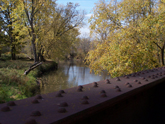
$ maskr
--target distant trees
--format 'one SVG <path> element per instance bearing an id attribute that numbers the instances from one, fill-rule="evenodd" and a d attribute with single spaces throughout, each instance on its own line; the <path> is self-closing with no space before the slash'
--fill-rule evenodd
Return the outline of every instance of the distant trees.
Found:
<path id="1" fill-rule="evenodd" d="M 97 36 L 97 41 L 100 40 L 94 50 L 89 51 L 88 55 L 86 58 L 89 67 L 97 73 L 101 72 L 103 70 L 107 70 L 112 77 L 119 76 L 139 71 L 144 69 L 155 68 L 153 67 L 163 66 L 164 64 L 165 32 L 165 1 L 151 0 L 124 0 L 120 2 L 115 1 L 105 2 L 104 0 L 100 0 L 96 5 L 94 9 L 94 15 L 90 18 L 89 23 L 90 21 L 91 35 Z"/>
<path id="2" fill-rule="evenodd" d="M 80 37 L 79 38 L 77 44 L 75 44 L 76 49 L 77 51 L 76 50 L 77 54 L 77 57 L 81 59 L 85 59 L 85 57 L 91 48 L 91 44 L 93 43 L 91 37 L 90 38 L 88 34 L 84 34 Z"/>

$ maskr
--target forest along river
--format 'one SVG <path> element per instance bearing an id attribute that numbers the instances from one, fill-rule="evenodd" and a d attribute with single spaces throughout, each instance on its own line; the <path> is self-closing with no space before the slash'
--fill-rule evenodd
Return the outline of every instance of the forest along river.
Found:
<path id="1" fill-rule="evenodd" d="M 40 79 L 43 85 L 41 86 L 40 87 L 40 93 L 42 94 L 49 93 L 63 89 L 63 90 L 69 88 L 74 87 L 80 85 L 88 84 L 97 81 L 95 82 L 102 80 L 109 79 L 110 77 L 106 71 L 102 72 L 101 75 L 95 75 L 93 71 L 90 75 L 90 69 L 83 64 L 83 62 L 79 62 L 77 61 L 72 63 L 70 62 L 62 62 L 60 63 L 57 71 L 50 72 L 49 74 L 43 76 Z"/>

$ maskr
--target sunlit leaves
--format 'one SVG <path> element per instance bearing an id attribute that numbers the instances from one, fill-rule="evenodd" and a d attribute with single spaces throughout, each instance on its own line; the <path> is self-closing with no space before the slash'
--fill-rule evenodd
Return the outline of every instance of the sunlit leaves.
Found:
<path id="1" fill-rule="evenodd" d="M 162 66 L 164 59 L 160 60 L 160 56 L 163 55 L 165 43 L 165 36 L 164 38 L 165 33 L 164 28 L 165 30 L 165 20 L 163 4 L 159 4 L 159 1 L 149 0 L 124 0 L 118 3 L 113 1 L 107 2 L 101 0 L 96 5 L 94 9 L 94 15 L 90 18 L 91 28 L 91 34 L 93 35 L 100 34 L 99 40 L 103 42 L 98 42 L 96 48 L 93 50 L 89 51 L 88 55 L 86 58 L 89 67 L 97 73 L 101 72 L 103 70 L 107 70 L 112 77 L 119 76 L 126 74 L 128 74 L 139 71 L 145 69 L 153 68 L 158 66 Z M 102 34 L 106 34 L 106 37 L 102 37 Z"/>

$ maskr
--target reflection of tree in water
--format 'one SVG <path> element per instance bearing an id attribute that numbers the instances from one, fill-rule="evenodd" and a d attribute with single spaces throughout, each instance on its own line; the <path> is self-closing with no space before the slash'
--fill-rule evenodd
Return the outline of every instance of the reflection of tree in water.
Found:
<path id="1" fill-rule="evenodd" d="M 43 94 L 52 92 L 57 91 L 61 89 L 65 89 L 76 86 L 78 85 L 73 82 L 75 82 L 75 80 L 74 78 L 72 82 L 74 83 L 69 83 L 68 82 L 68 75 L 66 75 L 63 71 L 59 69 L 59 70 L 54 72 L 50 72 L 50 74 L 44 75 L 41 80 L 42 80 L 42 81 L 44 85 L 45 86 L 41 87 L 41 94 Z"/>
<path id="2" fill-rule="evenodd" d="M 80 62 L 69 62 L 71 61 L 59 64 L 59 67 L 57 71 L 51 72 L 48 74 L 43 76 L 42 79 L 41 79 L 45 86 L 41 87 L 41 92 L 42 94 L 57 91 L 61 89 L 65 89 L 80 85 L 81 85 L 94 82 L 95 81 L 97 81 L 109 78 L 111 76 L 107 76 L 107 73 L 105 72 L 102 73 L 101 76 L 95 75 L 94 73 L 90 74 L 89 71 L 91 70 L 82 63 Z"/>

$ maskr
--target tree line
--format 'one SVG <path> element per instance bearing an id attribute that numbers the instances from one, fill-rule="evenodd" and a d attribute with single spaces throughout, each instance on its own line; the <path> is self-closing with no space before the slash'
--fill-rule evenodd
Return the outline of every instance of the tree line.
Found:
<path id="1" fill-rule="evenodd" d="M 165 40 L 165 0 L 123 0 L 119 2 L 116 0 L 106 1 L 104 0 L 100 0 L 96 5 L 93 10 L 93 14 L 89 20 L 91 32 L 90 30 L 91 36 L 95 37 L 95 42 L 94 49 L 89 51 L 87 57 L 86 56 L 87 63 L 91 69 L 95 71 L 95 73 L 99 73 L 103 70 L 107 70 L 112 77 L 120 76 L 140 71 L 145 69 L 149 69 L 157 67 L 164 66 L 165 64 L 164 58 Z"/>
<path id="2" fill-rule="evenodd" d="M 0 56 L 4 47 L 8 47 L 10 50 L 11 57 L 14 61 L 16 58 L 16 54 L 22 51 L 22 49 L 25 51 L 31 51 L 33 54 L 34 62 L 43 61 L 45 57 L 55 59 L 63 57 L 67 53 L 71 51 L 71 48 L 75 46 L 74 44 L 78 41 L 76 37 L 80 34 L 79 29 L 83 24 L 84 17 L 85 15 L 84 11 L 77 10 L 78 4 L 74 4 L 70 2 L 65 5 L 59 5 L 53 0 L 1 0 L 0 5 Z"/>

